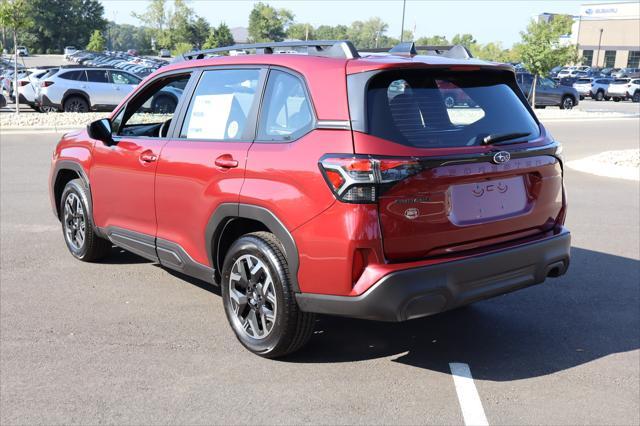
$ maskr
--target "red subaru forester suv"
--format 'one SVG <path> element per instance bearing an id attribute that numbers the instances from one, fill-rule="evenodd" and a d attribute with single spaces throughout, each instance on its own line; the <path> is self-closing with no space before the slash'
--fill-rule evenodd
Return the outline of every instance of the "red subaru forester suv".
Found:
<path id="1" fill-rule="evenodd" d="M 226 315 L 240 342 L 252 352 L 271 359 L 297 350 L 312 336 L 315 313 L 397 322 L 427 316 L 538 283 L 566 273 L 570 257 L 570 234 L 563 226 L 566 213 L 561 148 L 535 116 L 516 83 L 513 67 L 473 59 L 461 46 L 432 49 L 419 56 L 413 44 L 401 44 L 385 54 L 358 52 L 348 40 L 248 45 L 196 52 L 150 76 L 105 119 L 90 124 L 87 129 L 66 134 L 55 148 L 50 175 L 50 197 L 71 254 L 82 261 L 96 261 L 116 245 L 172 269 L 220 286 Z M 256 50 L 254 55 L 216 56 L 227 50 Z M 445 103 L 443 93 L 465 102 Z M 296 49 L 303 54 L 277 53 Z"/>

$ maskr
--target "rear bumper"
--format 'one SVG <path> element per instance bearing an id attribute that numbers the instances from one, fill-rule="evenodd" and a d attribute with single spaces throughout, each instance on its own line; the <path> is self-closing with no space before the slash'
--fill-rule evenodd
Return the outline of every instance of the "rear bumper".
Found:
<path id="1" fill-rule="evenodd" d="M 398 271 L 385 276 L 365 293 L 357 297 L 322 295 L 318 294 L 302 293 L 296 295 L 298 304 L 303 311 L 383 321 L 402 321 L 434 314 L 543 282 L 547 276 L 559 276 L 564 274 L 568 268 L 570 260 L 570 233 L 564 229 L 560 233 L 552 237 L 497 252 L 441 264 Z"/>

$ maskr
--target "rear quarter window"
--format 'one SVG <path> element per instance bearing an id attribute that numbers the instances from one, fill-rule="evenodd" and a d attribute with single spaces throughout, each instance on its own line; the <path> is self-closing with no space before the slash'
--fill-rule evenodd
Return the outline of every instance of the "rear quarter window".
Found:
<path id="1" fill-rule="evenodd" d="M 504 72 L 480 71 L 459 72 L 418 70 L 385 71 L 371 78 L 368 86 L 366 100 L 368 131 L 371 135 L 409 146 L 431 148 L 479 145 L 486 136 L 516 133 L 523 133 L 529 135 L 509 142 L 523 141 L 539 136 L 539 126 L 516 92 L 515 82 L 511 74 Z"/>
<path id="2" fill-rule="evenodd" d="M 84 70 L 75 70 L 73 71 L 67 71 L 59 74 L 59 78 L 68 80 L 81 81 L 86 81 L 86 75 Z"/>

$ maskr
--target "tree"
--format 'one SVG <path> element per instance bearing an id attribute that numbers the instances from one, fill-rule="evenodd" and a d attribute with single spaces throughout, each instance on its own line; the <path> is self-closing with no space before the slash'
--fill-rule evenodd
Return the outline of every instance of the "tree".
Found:
<path id="1" fill-rule="evenodd" d="M 286 33 L 288 39 L 299 40 L 314 40 L 314 28 L 311 24 L 305 23 L 296 23 L 289 26 Z"/>
<path id="2" fill-rule="evenodd" d="M 184 0 L 174 0 L 174 4 L 173 13 L 170 13 L 169 17 L 169 34 L 171 41 L 171 47 L 179 43 L 188 43 L 192 36 L 192 26 L 194 14 L 193 10 L 186 4 Z"/>
<path id="3" fill-rule="evenodd" d="M 207 20 L 202 17 L 198 16 L 192 23 L 190 27 L 190 36 L 188 41 L 195 47 L 199 49 L 203 47 L 211 32 L 211 28 Z"/>
<path id="4" fill-rule="evenodd" d="M 28 0 L 26 4 L 28 13 L 34 24 L 29 32 L 33 39 L 33 46 L 43 51 L 49 50 L 61 52 L 66 45 L 85 46 L 88 42 L 93 31 L 97 29 L 102 31 L 106 30 L 106 21 L 104 17 L 104 8 L 100 1 L 96 0 Z"/>
<path id="5" fill-rule="evenodd" d="M 374 48 L 387 46 L 388 42 L 388 38 L 385 34 L 389 26 L 378 17 L 368 18 L 368 21 L 353 21 L 348 30 L 348 38 L 359 48 Z"/>
<path id="6" fill-rule="evenodd" d="M 203 48 L 207 49 L 221 47 L 230 46 L 234 44 L 233 36 L 228 26 L 223 22 L 216 28 L 212 28 L 209 36 L 203 46 Z"/>
<path id="7" fill-rule="evenodd" d="M 139 26 L 135 26 L 127 24 L 117 24 L 114 22 L 109 22 L 109 36 L 111 40 L 111 48 L 114 50 L 125 51 L 129 49 L 134 49 L 140 52 L 147 52 L 151 50 L 150 36 L 150 32 L 148 28 Z"/>
<path id="8" fill-rule="evenodd" d="M 87 50 L 92 51 L 100 52 L 104 50 L 105 46 L 105 40 L 100 30 L 95 30 L 92 35 L 89 42 L 86 47 Z"/>
<path id="9" fill-rule="evenodd" d="M 473 37 L 472 35 L 467 33 L 468 34 L 456 34 L 452 39 L 451 43 L 454 45 L 461 45 L 465 47 L 470 51 L 477 42 Z"/>
<path id="10" fill-rule="evenodd" d="M 328 26 L 330 25 L 319 25 L 314 31 L 315 39 L 322 40 L 344 40 L 349 38 L 348 33 L 348 27 L 344 25 Z"/>
<path id="11" fill-rule="evenodd" d="M 575 54 L 575 48 L 572 46 L 562 46 L 559 39 L 561 35 L 571 35 L 572 17 L 568 15 L 555 15 L 551 21 L 531 20 L 525 32 L 521 32 L 522 43 L 520 47 L 522 61 L 525 66 L 534 76 L 530 99 L 531 104 L 535 106 L 536 87 L 538 76 L 545 75 L 554 67 L 568 63 Z"/>
<path id="12" fill-rule="evenodd" d="M 18 35 L 23 31 L 29 27 L 32 23 L 27 13 L 26 0 L 3 0 L 0 4 L 0 24 L 4 28 L 11 30 L 13 36 L 14 58 L 14 87 L 17 92 L 18 73 L 17 62 L 18 54 L 17 50 L 18 42 Z M 19 114 L 19 106 L 18 97 L 16 92 L 15 113 Z"/>
<path id="13" fill-rule="evenodd" d="M 276 9 L 266 4 L 259 2 L 253 8 L 250 14 L 248 31 L 250 40 L 254 42 L 282 41 L 286 35 L 286 30 L 293 21 L 294 15 L 289 11 L 285 9 Z"/>
<path id="14" fill-rule="evenodd" d="M 435 35 L 436 36 L 421 37 L 415 41 L 416 45 L 439 46 L 445 46 L 450 44 L 450 43 L 445 36 Z"/>
<path id="15" fill-rule="evenodd" d="M 150 35 L 156 42 L 158 46 L 169 48 L 172 48 L 170 33 L 167 29 L 171 17 L 169 12 L 166 7 L 165 0 L 151 0 L 148 4 L 146 11 L 140 15 L 132 12 L 132 16 L 146 25 L 149 29 Z"/>

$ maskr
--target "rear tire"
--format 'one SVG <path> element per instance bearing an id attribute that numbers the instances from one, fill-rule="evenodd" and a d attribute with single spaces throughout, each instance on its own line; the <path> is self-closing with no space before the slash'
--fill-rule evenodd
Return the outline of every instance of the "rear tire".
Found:
<path id="1" fill-rule="evenodd" d="M 62 193 L 60 205 L 60 219 L 62 226 L 63 236 L 66 244 L 71 254 L 78 259 L 83 261 L 90 262 L 98 260 L 105 256 L 110 252 L 112 245 L 110 242 L 97 236 L 94 230 L 94 224 L 90 213 L 87 192 L 88 194 L 88 190 L 81 179 L 74 179 L 67 183 Z"/>
<path id="2" fill-rule="evenodd" d="M 585 99 L 585 96 L 581 95 L 579 96 L 579 100 L 581 100 L 581 101 Z"/>
<path id="3" fill-rule="evenodd" d="M 565 109 L 569 110 L 573 108 L 575 104 L 575 99 L 570 96 L 566 96 L 562 98 L 560 106 L 560 109 Z"/>
<path id="4" fill-rule="evenodd" d="M 618 102 L 622 99 L 618 97 L 614 97 L 612 98 L 614 102 Z"/>
<path id="5" fill-rule="evenodd" d="M 598 91 L 595 96 L 595 100 L 598 101 L 603 101 L 605 98 L 604 93 L 602 91 Z"/>
<path id="6" fill-rule="evenodd" d="M 63 108 L 64 112 L 75 112 L 84 113 L 89 111 L 89 105 L 87 101 L 83 98 L 79 96 L 70 96 L 64 103 Z"/>
<path id="7" fill-rule="evenodd" d="M 636 103 L 640 102 L 640 91 L 636 91 L 632 97 L 632 102 Z"/>
<path id="8" fill-rule="evenodd" d="M 253 353 L 266 358 L 282 357 L 299 349 L 308 341 L 313 332 L 315 314 L 300 311 L 295 299 L 295 295 L 291 286 L 288 265 L 279 240 L 273 234 L 266 232 L 256 232 L 243 236 L 234 242 L 227 253 L 222 270 L 221 285 L 222 298 L 227 319 L 241 344 Z"/>

